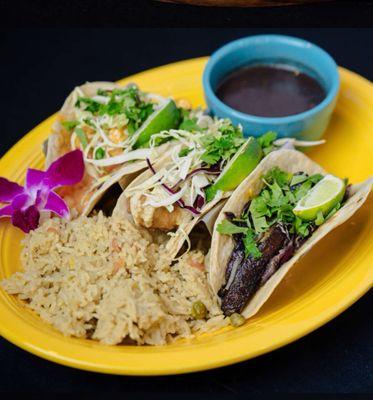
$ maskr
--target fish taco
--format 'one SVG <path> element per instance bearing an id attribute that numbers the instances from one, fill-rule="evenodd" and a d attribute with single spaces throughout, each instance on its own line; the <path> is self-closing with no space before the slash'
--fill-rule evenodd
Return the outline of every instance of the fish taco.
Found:
<path id="1" fill-rule="evenodd" d="M 156 147 L 152 150 L 148 149 L 149 140 L 152 134 L 177 127 L 180 120 L 180 111 L 173 100 L 164 98 L 158 95 L 143 92 L 134 85 L 123 87 L 111 82 L 91 82 L 75 88 L 66 100 L 52 129 L 52 133 L 45 143 L 44 149 L 46 156 L 46 167 L 67 152 L 79 148 L 84 152 L 85 172 L 83 180 L 73 188 L 60 189 L 60 194 L 65 200 L 76 215 L 82 214 L 87 215 L 102 196 L 111 186 L 118 182 L 124 187 L 128 184 L 131 179 L 147 166 L 145 159 L 148 158 L 154 161 L 167 150 L 168 144 L 164 143 L 160 148 Z"/>
<path id="2" fill-rule="evenodd" d="M 299 151 L 283 149 L 270 153 L 257 167 L 237 188 L 222 209 L 215 222 L 212 240 L 209 270 L 209 281 L 214 292 L 220 296 L 222 312 L 241 323 L 255 314 L 269 297 L 295 263 L 328 233 L 351 217 L 365 201 L 371 189 L 372 180 L 349 186 L 346 181 L 326 173 L 321 167 Z"/>
<path id="3" fill-rule="evenodd" d="M 137 225 L 150 229 L 167 232 L 171 237 L 166 245 L 171 258 L 175 257 L 198 222 L 211 210 L 231 195 L 234 190 L 254 169 L 267 154 L 284 146 L 307 146 L 321 143 L 296 142 L 292 139 L 276 139 L 275 132 L 269 132 L 260 138 L 244 137 L 241 126 L 234 126 L 230 120 L 211 117 L 198 110 L 193 110 L 184 117 L 179 129 L 166 131 L 153 135 L 150 141 L 150 148 L 159 142 L 177 141 L 176 143 L 163 158 L 154 163 L 147 158 L 148 169 L 129 184 L 119 199 L 114 213 L 130 216 Z"/>

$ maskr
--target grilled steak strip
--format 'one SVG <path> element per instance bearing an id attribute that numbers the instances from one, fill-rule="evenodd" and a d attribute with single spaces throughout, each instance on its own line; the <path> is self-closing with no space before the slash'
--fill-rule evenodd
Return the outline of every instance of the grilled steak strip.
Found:
<path id="1" fill-rule="evenodd" d="M 218 295 L 222 298 L 227 290 L 227 288 L 231 278 L 232 280 L 231 273 L 236 274 L 237 271 L 240 267 L 243 262 L 244 262 L 245 256 L 244 244 L 243 244 L 242 240 L 238 240 L 235 244 L 233 251 L 229 260 L 227 266 L 225 273 L 225 279 L 226 285 L 221 288 L 218 293 Z"/>
<path id="2" fill-rule="evenodd" d="M 270 229 L 260 243 L 258 247 L 262 254 L 259 259 L 255 259 L 251 256 L 244 260 L 237 270 L 231 283 L 224 292 L 222 299 L 222 309 L 225 315 L 230 315 L 234 313 L 240 313 L 250 299 L 256 292 L 263 283 L 263 276 L 267 279 L 287 260 L 292 256 L 295 250 L 294 242 L 294 238 L 290 237 L 284 226 L 277 224 Z M 233 251 L 229 264 L 235 255 Z M 271 263 L 272 259 L 275 260 Z"/>

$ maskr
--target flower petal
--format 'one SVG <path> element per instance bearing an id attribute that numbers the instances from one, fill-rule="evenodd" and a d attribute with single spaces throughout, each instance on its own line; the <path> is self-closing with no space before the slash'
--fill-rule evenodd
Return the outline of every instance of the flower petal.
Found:
<path id="1" fill-rule="evenodd" d="M 24 191 L 23 187 L 14 182 L 12 182 L 6 179 L 7 178 L 0 177 L 0 202 L 8 202 L 12 201 L 14 197 L 20 194 Z"/>
<path id="2" fill-rule="evenodd" d="M 41 184 L 43 180 L 46 176 L 46 172 L 38 170 L 29 168 L 27 171 L 26 178 L 26 185 L 25 185 L 27 189 L 30 189 L 34 187 L 40 187 Z"/>
<path id="3" fill-rule="evenodd" d="M 47 202 L 46 203 L 43 209 L 46 210 L 51 211 L 63 218 L 68 218 L 69 216 L 69 210 L 67 205 L 61 197 L 55 193 L 51 191 L 48 196 Z"/>
<path id="4" fill-rule="evenodd" d="M 40 214 L 37 208 L 33 204 L 23 211 L 19 209 L 14 211 L 12 217 L 12 224 L 27 233 L 31 230 L 36 229 L 39 223 Z"/>
<path id="5" fill-rule="evenodd" d="M 46 177 L 44 180 L 44 184 L 48 186 L 51 189 L 60 186 L 68 185 L 72 185 L 78 183 L 83 178 L 84 172 L 84 165 L 83 154 L 81 150 L 74 150 L 64 155 L 52 163 L 48 169 L 45 173 Z"/>
<path id="6" fill-rule="evenodd" d="M 8 205 L 0 209 L 0 217 L 11 216 L 12 216 L 13 212 L 13 207 L 10 205 Z"/>
<path id="7" fill-rule="evenodd" d="M 25 207 L 28 207 L 32 204 L 27 204 L 32 201 L 31 200 L 29 194 L 24 193 L 14 197 L 14 198 L 11 204 L 14 210 L 21 209 Z"/>

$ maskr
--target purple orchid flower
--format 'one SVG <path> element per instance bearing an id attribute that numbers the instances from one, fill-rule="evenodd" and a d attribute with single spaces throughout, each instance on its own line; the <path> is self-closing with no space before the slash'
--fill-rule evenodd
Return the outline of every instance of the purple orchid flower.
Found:
<path id="1" fill-rule="evenodd" d="M 79 150 L 74 150 L 64 155 L 52 163 L 46 171 L 42 171 L 29 168 L 26 175 L 25 186 L 23 187 L 0 176 L 0 202 L 9 204 L 0 209 L 0 217 L 11 217 L 12 224 L 27 233 L 31 230 L 38 228 L 41 211 L 50 211 L 63 218 L 69 218 L 69 210 L 67 205 L 63 199 L 52 190 L 58 187 L 77 184 L 83 178 L 84 172 L 84 168 L 83 153 Z"/>

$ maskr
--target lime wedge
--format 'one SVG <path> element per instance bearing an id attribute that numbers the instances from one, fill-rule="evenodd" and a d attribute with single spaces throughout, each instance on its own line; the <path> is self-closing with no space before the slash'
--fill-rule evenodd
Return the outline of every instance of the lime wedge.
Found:
<path id="1" fill-rule="evenodd" d="M 332 175 L 326 175 L 323 179 L 316 184 L 304 197 L 299 200 L 296 206 L 293 210 L 293 213 L 304 220 L 315 220 L 320 210 L 325 217 L 336 205 L 336 204 L 342 200 L 346 189 L 345 182 L 341 179 Z"/>
<path id="2" fill-rule="evenodd" d="M 260 161 L 262 157 L 262 151 L 261 147 L 255 138 L 250 137 L 240 148 L 234 156 L 225 167 L 222 173 L 214 184 L 213 186 L 215 190 L 229 191 L 233 190 L 250 174 Z"/>
<path id="3" fill-rule="evenodd" d="M 141 147 L 146 147 L 152 135 L 161 131 L 175 128 L 178 126 L 180 118 L 180 113 L 174 101 L 169 98 L 161 108 L 149 116 L 148 118 L 135 134 L 139 136 L 134 146 L 134 150 Z"/>

